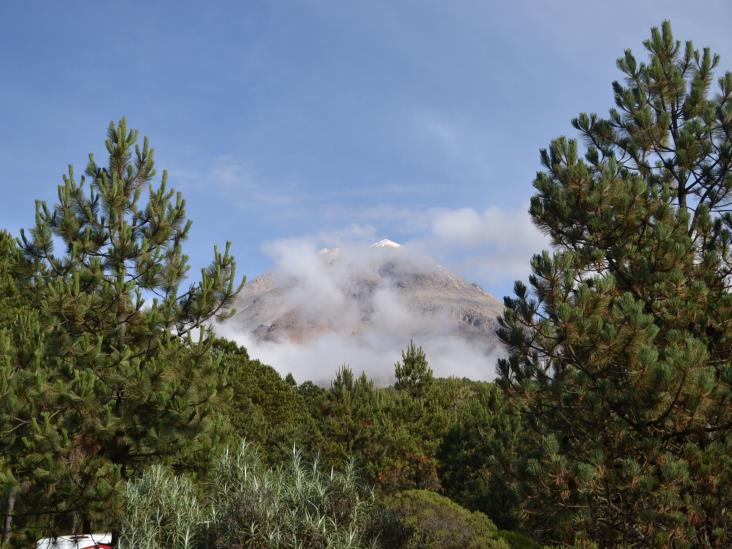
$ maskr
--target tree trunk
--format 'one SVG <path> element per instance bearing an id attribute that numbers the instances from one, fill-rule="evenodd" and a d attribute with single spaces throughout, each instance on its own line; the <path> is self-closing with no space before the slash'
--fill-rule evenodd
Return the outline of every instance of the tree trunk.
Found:
<path id="1" fill-rule="evenodd" d="M 92 532 L 92 524 L 90 519 L 86 514 L 82 514 L 82 530 L 81 534 L 91 534 Z"/>
<path id="2" fill-rule="evenodd" d="M 7 497 L 5 513 L 3 523 L 2 545 L 4 546 L 9 543 L 12 529 L 13 515 L 17 492 L 17 487 L 13 485 Z"/>

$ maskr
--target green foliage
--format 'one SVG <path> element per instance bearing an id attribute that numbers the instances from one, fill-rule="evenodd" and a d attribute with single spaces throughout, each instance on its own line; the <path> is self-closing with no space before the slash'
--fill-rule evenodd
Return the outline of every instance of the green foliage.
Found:
<path id="1" fill-rule="evenodd" d="M 313 415 L 321 420 L 321 432 L 323 436 L 320 449 L 330 464 L 344 461 L 357 454 L 361 450 L 368 451 L 373 444 L 373 422 L 377 419 L 372 416 L 379 407 L 378 401 L 383 397 L 375 390 L 373 383 L 364 375 L 355 378 L 350 368 L 343 366 L 338 371 L 329 390 L 321 391 L 307 387 L 306 389 L 312 399 L 310 405 Z"/>
<path id="2" fill-rule="evenodd" d="M 34 295 L 30 288 L 30 276 L 31 266 L 24 259 L 15 241 L 7 232 L 0 230 L 0 327 L 6 326 L 13 322 L 16 316 L 21 310 L 28 311 L 32 309 Z"/>
<path id="3" fill-rule="evenodd" d="M 407 548 L 462 549 L 509 549 L 510 545 L 502 539 L 498 530 L 489 518 L 480 512 L 470 512 L 447 498 L 426 490 L 409 490 L 389 496 L 384 503 L 385 507 L 393 513 L 407 533 L 407 539 L 399 546 Z"/>
<path id="4" fill-rule="evenodd" d="M 544 547 L 548 549 L 527 536 L 519 532 L 513 531 L 499 530 L 499 537 L 507 543 L 511 549 L 541 549 Z M 590 549 L 590 547 L 586 547 L 585 549 Z"/>
<path id="5" fill-rule="evenodd" d="M 524 418 L 515 404 L 505 396 L 500 388 L 492 384 L 484 384 L 477 393 L 469 406 L 445 435 L 437 454 L 440 465 L 439 474 L 444 495 L 467 508 L 484 512 L 502 528 L 516 528 L 521 522 L 517 512 L 518 501 L 516 488 L 512 480 L 515 476 L 514 466 L 517 460 L 526 453 L 531 444 L 524 430 Z"/>
<path id="6" fill-rule="evenodd" d="M 731 329 L 732 295 L 728 290 L 732 217 L 728 212 L 732 182 L 732 72 L 719 78 L 716 96 L 712 90 L 718 57 L 675 40 L 667 21 L 645 43 L 649 60 L 640 63 L 629 50 L 617 61 L 626 83 L 613 83 L 616 106 L 605 120 L 594 114 L 582 114 L 572 122 L 587 144 L 583 159 L 576 141 L 559 137 L 541 156 L 545 169 L 537 175 L 530 211 L 537 225 L 550 235 L 557 248 L 532 259 L 531 291 L 517 282 L 515 298 L 508 298 L 499 336 L 510 348 L 510 358 L 499 363 L 501 384 L 527 408 L 527 420 L 534 437 L 531 451 L 514 468 L 520 493 L 520 510 L 533 532 L 544 539 L 572 543 L 577 536 L 594 539 L 604 546 L 729 546 L 732 527 L 727 511 L 732 503 L 732 405 Z"/>
<path id="7" fill-rule="evenodd" d="M 43 377 L 32 371 L 22 371 L 17 368 L 18 361 L 28 361 L 37 365 L 37 346 L 40 335 L 40 326 L 33 293 L 30 287 L 28 274 L 29 266 L 24 260 L 16 242 L 5 231 L 0 231 L 0 511 L 3 517 L 0 545 L 10 543 L 12 528 L 24 522 L 16 516 L 25 509 L 21 490 L 25 479 L 21 471 L 29 471 L 36 474 L 39 480 L 49 473 L 51 467 L 39 470 L 34 469 L 38 464 L 35 455 L 29 452 L 29 430 L 33 441 L 44 441 L 52 433 L 42 415 L 43 411 L 35 409 L 35 403 L 42 397 L 45 390 Z M 18 428 L 17 418 L 32 418 L 39 419 L 26 430 Z"/>
<path id="8" fill-rule="evenodd" d="M 273 467 L 265 466 L 255 445 L 244 442 L 234 451 L 227 451 L 216 460 L 210 478 L 200 486 L 199 496 L 187 477 L 173 475 L 163 466 L 151 466 L 138 478 L 127 482 L 124 497 L 124 513 L 119 546 L 123 549 L 129 547 L 185 549 L 211 547 L 295 547 L 303 549 L 363 547 L 404 548 L 493 548 L 540 549 L 539 545 L 520 533 L 501 531 L 482 513 L 468 511 L 445 497 L 425 490 L 411 490 L 394 494 L 376 504 L 370 492 L 364 490 L 356 479 L 352 464 L 341 472 L 334 470 L 324 474 L 316 461 L 305 465 L 298 450 L 293 450 L 288 461 Z"/>
<path id="9" fill-rule="evenodd" d="M 271 367 L 251 359 L 245 349 L 223 339 L 217 339 L 212 349 L 219 358 L 231 399 L 220 408 L 221 420 L 230 424 L 234 440 L 246 439 L 257 444 L 269 463 L 280 463 L 290 456 L 293 443 L 302 448 L 312 448 L 318 435 L 318 427 L 306 403 L 294 384 L 284 379 Z"/>
<path id="10" fill-rule="evenodd" d="M 372 495 L 360 487 L 351 464 L 343 472 L 332 470 L 328 473 L 321 472 L 318 461 L 305 465 L 298 450 L 293 450 L 289 464 L 273 469 L 265 467 L 254 447 L 244 442 L 236 451 L 227 451 L 215 465 L 211 479 L 210 495 L 214 509 L 211 531 L 216 547 L 298 548 L 307 549 L 334 547 L 346 549 L 374 546 L 375 540 L 367 539 L 366 533 L 372 502 Z"/>
<path id="11" fill-rule="evenodd" d="M 326 465 L 333 465 L 352 457 L 364 472 L 366 480 L 380 492 L 391 493 L 412 488 L 427 489 L 444 493 L 472 509 L 487 512 L 504 527 L 512 528 L 518 525 L 515 515 L 516 498 L 510 475 L 504 474 L 504 469 L 514 468 L 514 459 L 524 451 L 521 416 L 492 384 L 461 379 L 432 379 L 423 351 L 413 344 L 403 353 L 407 363 L 416 355 L 430 379 L 414 392 L 405 387 L 377 388 L 365 375 L 355 376 L 346 365 L 339 370 L 329 389 L 324 389 L 307 382 L 297 387 L 320 430 L 309 440 Z"/>
<path id="12" fill-rule="evenodd" d="M 432 380 L 420 389 L 419 394 L 391 388 L 379 389 L 364 375 L 355 377 L 349 368 L 343 367 L 339 371 L 330 388 L 323 391 L 305 383 L 297 389 L 305 397 L 312 414 L 319 421 L 321 433 L 316 446 L 327 465 L 352 457 L 365 470 L 367 481 L 384 491 L 390 492 L 412 488 L 440 489 L 438 470 L 437 451 L 445 434 L 469 406 L 475 395 L 484 384 L 462 380 Z"/>
<path id="13" fill-rule="evenodd" d="M 288 548 L 309 549 L 373 547 L 376 541 L 369 529 L 373 507 L 372 495 L 360 486 L 350 465 L 343 471 L 322 472 L 317 461 L 306 465 L 297 449 L 292 450 L 288 462 L 272 468 L 265 465 L 257 448 L 249 442 L 243 442 L 234 451 L 226 450 L 214 463 L 210 477 L 202 486 L 204 493 L 197 497 L 192 484 L 186 477 L 175 476 L 161 466 L 154 466 L 145 471 L 139 479 L 128 481 L 125 496 L 125 513 L 120 542 L 120 548 L 142 547 L 148 548 L 168 547 L 172 549 L 215 547 Z"/>
<path id="14" fill-rule="evenodd" d="M 402 351 L 402 361 L 395 364 L 395 376 L 396 380 L 394 386 L 398 390 L 403 390 L 408 392 L 415 398 L 423 397 L 428 390 L 433 380 L 433 372 L 429 366 L 424 352 L 421 347 L 416 347 L 411 340 L 406 351 Z"/>
<path id="15" fill-rule="evenodd" d="M 175 476 L 161 465 L 154 465 L 144 471 L 140 478 L 127 481 L 124 497 L 124 508 L 118 549 L 157 549 L 163 547 L 171 549 L 191 549 L 203 545 L 205 533 L 205 524 L 208 514 L 196 496 L 192 482 L 185 477 Z"/>
<path id="16" fill-rule="evenodd" d="M 85 176 L 78 182 L 71 167 L 58 189 L 58 203 L 52 208 L 37 201 L 35 227 L 19 241 L 25 257 L 14 262 L 28 274 L 14 277 L 32 294 L 32 312 L 15 317 L 0 328 L 0 395 L 4 396 L 0 417 L 4 434 L 0 443 L 5 483 L 21 487 L 16 504 L 19 528 L 25 522 L 53 534 L 112 524 L 119 511 L 118 498 L 124 488 L 123 481 L 152 462 L 171 462 L 180 467 L 204 466 L 212 448 L 222 439 L 213 411 L 226 397 L 219 363 L 211 353 L 208 320 L 226 317 L 237 290 L 234 261 L 227 246 L 223 254 L 215 248 L 213 262 L 185 292 L 178 291 L 189 269 L 181 248 L 190 228 L 182 196 L 168 189 L 166 172 L 159 187 L 154 186 L 153 152 L 145 138 L 142 147 L 135 146 L 137 131 L 128 131 L 124 120 L 110 126 L 106 143 L 109 159 L 107 167 L 99 167 L 91 155 Z M 147 203 L 140 202 L 144 189 L 148 189 Z"/>

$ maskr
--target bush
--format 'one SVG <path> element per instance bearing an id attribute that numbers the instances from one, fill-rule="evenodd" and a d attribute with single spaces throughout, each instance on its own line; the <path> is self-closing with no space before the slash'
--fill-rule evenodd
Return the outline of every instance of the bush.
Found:
<path id="1" fill-rule="evenodd" d="M 175 476 L 162 466 L 156 465 L 146 470 L 140 478 L 127 483 L 125 493 L 125 513 L 122 524 L 119 549 L 156 549 L 162 547 L 173 549 L 186 549 L 198 547 L 203 536 L 206 517 L 206 513 L 196 497 L 191 481 L 185 477 Z"/>
<path id="2" fill-rule="evenodd" d="M 384 502 L 385 508 L 393 513 L 405 531 L 406 537 L 401 546 L 406 548 L 445 549 L 509 549 L 510 545 L 502 539 L 498 529 L 490 519 L 482 513 L 469 511 L 445 497 L 426 490 L 408 490 L 389 497 Z"/>
<path id="3" fill-rule="evenodd" d="M 327 474 L 320 471 L 317 460 L 308 466 L 304 463 L 298 450 L 293 449 L 291 462 L 285 466 L 271 469 L 264 466 L 257 450 L 250 444 L 245 442 L 235 451 L 227 451 L 217 463 L 212 474 L 211 491 L 215 510 L 211 533 L 216 547 L 237 548 L 253 547 L 262 548 L 358 548 L 377 545 L 365 534 L 373 504 L 372 493 L 362 490 L 356 480 L 353 466 L 349 465 L 344 472 L 331 471 Z"/>
<path id="4" fill-rule="evenodd" d="M 519 532 L 503 530 L 499 531 L 499 536 L 508 543 L 511 549 L 552 549 L 544 546 L 525 535 Z M 577 549 L 590 549 L 592 548 L 577 546 Z M 569 549 L 568 547 L 563 549 Z"/>
<path id="5" fill-rule="evenodd" d="M 326 474 L 319 469 L 317 461 L 306 466 L 297 449 L 293 449 L 290 462 L 285 466 L 271 469 L 264 464 L 257 449 L 250 443 L 244 441 L 236 451 L 227 450 L 215 463 L 210 479 L 205 485 L 208 505 L 204 505 L 204 497 L 197 497 L 190 479 L 175 476 L 162 466 L 151 467 L 138 479 L 128 482 L 125 494 L 125 511 L 119 545 L 121 549 L 156 549 L 162 547 L 173 549 L 213 548 L 346 549 L 376 547 L 376 529 L 372 527 L 373 498 L 371 492 L 363 490 L 356 480 L 353 466 L 349 465 L 344 472 L 331 471 Z"/>

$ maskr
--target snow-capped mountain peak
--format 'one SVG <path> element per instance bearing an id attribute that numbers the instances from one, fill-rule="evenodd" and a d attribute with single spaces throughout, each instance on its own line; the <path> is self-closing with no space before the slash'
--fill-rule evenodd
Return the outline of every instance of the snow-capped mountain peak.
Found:
<path id="1" fill-rule="evenodd" d="M 402 246 L 396 242 L 389 239 L 383 239 L 373 244 L 369 247 L 374 248 L 401 248 Z"/>
<path id="2" fill-rule="evenodd" d="M 501 302 L 432 259 L 412 252 L 407 247 L 386 239 L 374 244 L 327 249 L 307 255 L 298 248 L 279 262 L 275 270 L 257 277 L 245 286 L 237 300 L 237 315 L 218 327 L 222 333 L 246 343 L 252 354 L 298 376 L 298 372 L 309 372 L 301 379 L 313 379 L 324 383 L 330 379 L 331 367 L 345 362 L 368 373 L 382 376 L 411 340 L 423 345 L 438 375 L 458 375 L 484 379 L 492 377 L 492 357 L 503 352 L 496 335 L 497 319 L 504 309 Z"/>

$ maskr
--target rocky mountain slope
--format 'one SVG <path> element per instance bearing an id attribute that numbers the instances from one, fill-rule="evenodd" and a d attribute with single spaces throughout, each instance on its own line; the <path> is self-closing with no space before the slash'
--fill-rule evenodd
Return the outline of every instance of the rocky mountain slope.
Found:
<path id="1" fill-rule="evenodd" d="M 382 240 L 365 249 L 323 249 L 311 261 L 299 269 L 277 270 L 258 277 L 246 285 L 238 300 L 236 316 L 230 321 L 237 331 L 248 333 L 259 342 L 286 342 L 303 343 L 333 333 L 352 338 L 393 337 L 402 341 L 414 340 L 422 343 L 433 337 L 456 336 L 492 353 L 498 346 L 495 330 L 503 304 L 475 284 L 471 284 L 431 259 L 421 256 L 390 240 Z"/>

